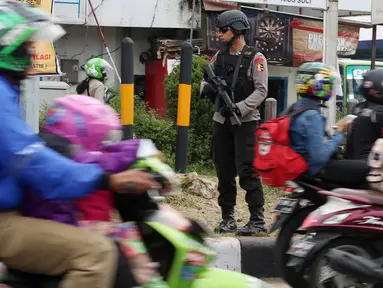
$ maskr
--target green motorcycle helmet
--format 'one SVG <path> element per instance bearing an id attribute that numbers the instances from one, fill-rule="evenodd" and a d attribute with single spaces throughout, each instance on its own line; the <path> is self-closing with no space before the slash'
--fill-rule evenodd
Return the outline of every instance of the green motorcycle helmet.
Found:
<path id="1" fill-rule="evenodd" d="M 85 72 L 88 78 L 92 78 L 97 79 L 105 83 L 108 82 L 113 83 L 114 71 L 112 67 L 108 62 L 101 58 L 91 58 L 81 67 Z"/>
<path id="2" fill-rule="evenodd" d="M 65 35 L 65 30 L 59 25 L 54 24 L 51 16 L 42 10 L 22 2 L 8 1 L 0 1 L 0 70 L 11 77 L 24 78 L 31 66 L 33 54 L 30 47 L 31 42 L 38 41 L 55 41 Z"/>

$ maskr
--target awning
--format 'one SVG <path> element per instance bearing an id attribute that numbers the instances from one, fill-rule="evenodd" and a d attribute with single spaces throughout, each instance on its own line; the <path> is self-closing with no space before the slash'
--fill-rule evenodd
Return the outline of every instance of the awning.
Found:
<path id="1" fill-rule="evenodd" d="M 231 4 L 226 2 L 222 2 L 218 0 L 203 0 L 204 7 L 206 11 L 223 11 L 227 10 L 238 9 L 238 5 L 236 4 Z"/>
<path id="2" fill-rule="evenodd" d="M 370 40 L 366 40 L 364 41 L 359 41 L 358 45 L 359 44 L 357 49 L 360 50 L 371 50 L 372 48 L 372 41 Z M 378 39 L 376 42 L 376 48 L 379 49 L 383 49 L 383 39 Z"/>

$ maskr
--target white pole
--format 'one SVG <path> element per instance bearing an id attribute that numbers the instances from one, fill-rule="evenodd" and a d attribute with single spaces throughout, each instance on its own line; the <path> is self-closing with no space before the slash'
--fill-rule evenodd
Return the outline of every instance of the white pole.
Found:
<path id="1" fill-rule="evenodd" d="M 39 85 L 40 79 L 36 76 L 30 76 L 25 81 L 25 88 L 23 92 L 24 94 L 24 103 L 25 107 L 26 121 L 34 132 L 37 133 L 39 132 L 39 122 L 40 106 L 39 89 Z"/>
<path id="2" fill-rule="evenodd" d="M 195 8 L 195 0 L 193 0 L 192 5 L 192 11 L 191 22 L 190 37 L 190 42 L 193 47 L 192 38 L 193 40 L 193 36 L 194 22 L 195 22 L 194 20 L 195 16 L 194 18 L 195 13 L 194 15 L 195 11 L 194 12 Z"/>
<path id="3" fill-rule="evenodd" d="M 327 0 L 327 5 L 328 9 L 324 11 L 324 19 L 323 50 L 323 62 L 336 68 L 337 62 L 337 49 L 338 27 L 338 0 Z M 329 128 L 336 124 L 336 89 L 333 90 L 333 95 L 327 104 L 328 108 L 326 112 L 327 119 L 328 131 L 332 130 Z"/>
<path id="4" fill-rule="evenodd" d="M 121 78 L 118 72 L 117 68 L 113 59 L 109 50 L 108 46 L 105 46 L 107 53 L 111 61 L 114 71 L 116 74 L 120 84 L 121 84 Z"/>

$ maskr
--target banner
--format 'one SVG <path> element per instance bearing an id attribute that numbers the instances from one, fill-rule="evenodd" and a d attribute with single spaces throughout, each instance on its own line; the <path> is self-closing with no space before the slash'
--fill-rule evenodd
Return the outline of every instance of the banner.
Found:
<path id="1" fill-rule="evenodd" d="M 250 46 L 255 47 L 265 55 L 269 64 L 274 65 L 289 65 L 292 61 L 291 40 L 290 17 L 269 13 L 259 13 L 255 15 L 248 15 L 248 17 L 251 27 L 249 34 L 247 37 L 247 42 Z"/>
<path id="2" fill-rule="evenodd" d="M 317 61 L 321 61 L 322 57 L 323 41 L 323 22 L 319 21 L 299 19 L 296 18 L 291 21 L 291 25 L 293 37 L 293 59 L 294 57 L 293 66 L 296 67 L 306 62 Z M 359 40 L 359 27 L 347 25 L 339 24 L 337 46 L 338 56 L 343 57 L 354 55 L 357 49 Z"/>
<path id="3" fill-rule="evenodd" d="M 32 51 L 34 51 L 32 64 L 32 68 L 30 72 L 31 75 L 46 75 L 59 74 L 59 68 L 57 64 L 57 60 L 56 55 L 54 48 L 53 43 L 49 42 L 35 42 L 32 46 Z M 14 0 L 13 1 L 27 3 L 33 6 L 41 9 L 52 15 L 53 11 L 53 0 Z"/>

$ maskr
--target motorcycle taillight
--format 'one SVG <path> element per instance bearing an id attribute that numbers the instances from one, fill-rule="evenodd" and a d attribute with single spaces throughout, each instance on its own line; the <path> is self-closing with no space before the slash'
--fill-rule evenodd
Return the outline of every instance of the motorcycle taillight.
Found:
<path id="1" fill-rule="evenodd" d="M 321 209 L 317 209 L 307 216 L 302 225 L 301 228 L 306 229 L 312 226 L 314 226 L 318 224 L 319 222 L 320 217 L 321 219 L 322 214 L 320 210 Z"/>
<path id="2" fill-rule="evenodd" d="M 287 193 L 300 193 L 304 191 L 302 187 L 301 187 L 296 183 L 292 181 L 288 181 L 285 183 L 284 190 Z"/>
<path id="3" fill-rule="evenodd" d="M 314 225 L 318 223 L 318 218 L 317 220 L 315 216 L 308 216 L 304 221 L 301 227 L 304 229 L 306 229 L 313 225 Z"/>
<path id="4" fill-rule="evenodd" d="M 286 193 L 294 193 L 296 190 L 296 188 L 294 187 L 285 187 L 284 190 Z"/>

